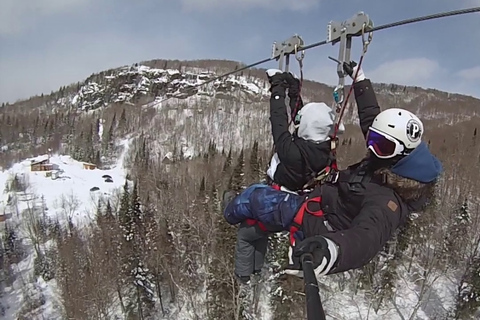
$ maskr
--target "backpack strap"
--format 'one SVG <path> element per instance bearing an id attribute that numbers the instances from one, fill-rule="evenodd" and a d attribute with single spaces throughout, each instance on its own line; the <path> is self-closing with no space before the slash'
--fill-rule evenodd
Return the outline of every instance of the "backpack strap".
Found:
<path id="1" fill-rule="evenodd" d="M 307 197 L 298 211 L 290 227 L 289 233 L 290 242 L 292 246 L 295 244 L 295 233 L 302 228 L 303 221 L 305 213 L 307 213 L 317 217 L 322 217 L 324 214 L 321 208 L 321 196 L 317 196 L 309 198 Z"/>

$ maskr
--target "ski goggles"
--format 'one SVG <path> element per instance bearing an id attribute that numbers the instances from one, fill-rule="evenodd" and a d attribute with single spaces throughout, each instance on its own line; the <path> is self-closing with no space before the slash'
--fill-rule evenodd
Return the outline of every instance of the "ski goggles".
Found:
<path id="1" fill-rule="evenodd" d="M 297 111 L 297 113 L 294 118 L 294 126 L 296 130 L 300 125 L 300 121 L 302 116 Z"/>
<path id="2" fill-rule="evenodd" d="M 367 148 L 373 152 L 378 158 L 383 159 L 387 159 L 395 157 L 395 156 L 404 154 L 405 148 L 403 144 L 396 139 L 386 134 L 376 130 L 370 127 L 367 136 Z"/>

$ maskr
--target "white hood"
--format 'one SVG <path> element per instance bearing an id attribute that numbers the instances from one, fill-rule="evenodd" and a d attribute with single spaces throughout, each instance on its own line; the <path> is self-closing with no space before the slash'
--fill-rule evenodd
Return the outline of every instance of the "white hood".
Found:
<path id="1" fill-rule="evenodd" d="M 315 102 L 313 103 L 307 103 L 298 113 L 301 117 L 297 134 L 300 138 L 317 142 L 321 142 L 329 140 L 329 135 L 332 135 L 334 130 L 335 116 L 335 111 L 324 103 L 322 102 L 319 103 Z M 342 134 L 345 129 L 343 123 L 340 123 L 339 130 L 337 134 L 338 135 Z"/>
<path id="2" fill-rule="evenodd" d="M 321 103 L 308 103 L 298 112 L 301 116 L 300 124 L 298 130 L 298 136 L 303 139 L 318 142 L 323 142 L 329 140 L 329 135 L 332 135 L 334 130 L 335 116 L 335 112 L 323 102 Z M 275 153 L 270 161 L 270 165 L 267 171 L 267 175 L 273 180 L 277 167 L 280 162 L 280 160 L 277 153 Z M 343 123 L 340 123 L 338 134 L 339 135 L 343 133 L 345 129 Z"/>

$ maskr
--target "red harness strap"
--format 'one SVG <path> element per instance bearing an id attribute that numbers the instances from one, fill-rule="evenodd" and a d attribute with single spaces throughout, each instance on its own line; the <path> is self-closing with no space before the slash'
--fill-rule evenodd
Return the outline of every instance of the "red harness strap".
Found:
<path id="1" fill-rule="evenodd" d="M 320 217 L 324 215 L 323 211 L 321 209 L 317 211 L 310 211 L 308 208 L 308 203 L 311 202 L 316 202 L 321 203 L 321 196 L 320 196 L 309 199 L 303 203 L 296 215 L 294 219 L 290 228 L 290 242 L 292 246 L 294 245 L 295 241 L 294 234 L 302 227 L 304 215 L 305 213 L 306 212 L 313 215 L 313 216 Z"/>
<path id="2" fill-rule="evenodd" d="M 281 186 L 275 183 L 272 183 L 271 187 L 276 190 L 281 190 Z"/>
<path id="3" fill-rule="evenodd" d="M 267 232 L 268 232 L 268 231 L 264 225 L 260 222 L 256 220 L 252 219 L 246 219 L 247 224 L 251 226 L 252 226 L 256 224 L 257 224 L 262 231 Z"/>

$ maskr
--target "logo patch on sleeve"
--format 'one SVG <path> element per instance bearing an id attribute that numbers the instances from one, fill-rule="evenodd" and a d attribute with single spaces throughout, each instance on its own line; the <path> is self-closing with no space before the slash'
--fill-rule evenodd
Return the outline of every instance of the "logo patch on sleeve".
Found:
<path id="1" fill-rule="evenodd" d="M 390 200 L 387 204 L 388 208 L 394 212 L 397 210 L 398 206 L 394 201 Z"/>

